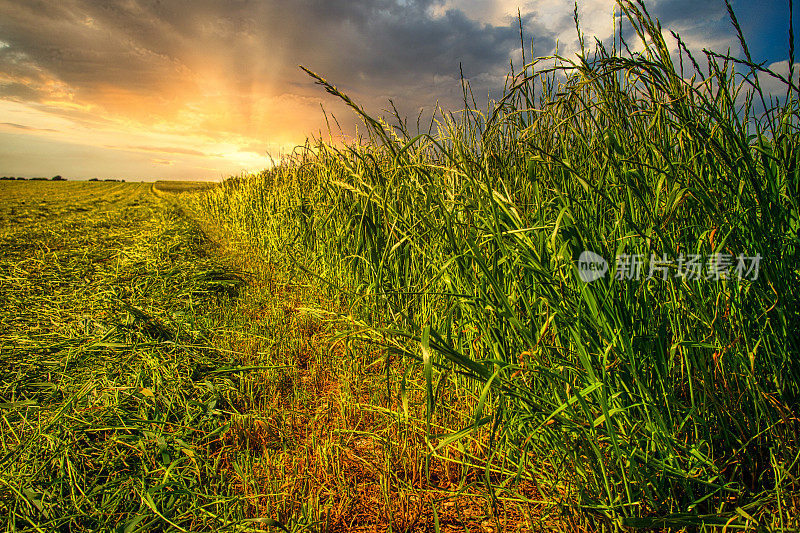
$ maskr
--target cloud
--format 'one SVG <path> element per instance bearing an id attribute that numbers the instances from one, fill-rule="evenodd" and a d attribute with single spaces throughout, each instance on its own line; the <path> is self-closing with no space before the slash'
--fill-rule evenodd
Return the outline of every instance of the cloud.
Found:
<path id="1" fill-rule="evenodd" d="M 552 54 L 557 39 L 564 50 L 574 49 L 577 42 L 572 15 L 572 3 L 546 0 L 243 0 L 222 3 L 215 0 L 182 0 L 153 2 L 141 0 L 64 0 L 56 7 L 47 1 L 15 2 L 0 0 L 0 11 L 5 15 L 0 27 L 6 47 L 0 49 L 0 70 L 13 81 L 1 87 L 2 94 L 28 100 L 65 99 L 88 100 L 109 110 L 131 113 L 131 102 L 149 96 L 147 114 L 169 116 L 187 105 L 186 95 L 196 103 L 223 101 L 242 130 L 253 129 L 253 121 L 264 119 L 262 98 L 284 92 L 303 97 L 322 96 L 296 66 L 303 64 L 375 107 L 390 98 L 410 100 L 411 107 L 433 104 L 440 97 L 448 104 L 457 104 L 459 64 L 481 93 L 500 88 L 510 59 L 519 57 L 518 8 L 522 15 L 526 34 L 533 39 L 537 55 Z M 652 12 L 667 26 L 677 27 L 689 43 L 700 46 L 724 42 L 719 22 L 725 13 L 718 1 L 662 0 L 650 3 Z M 578 3 L 582 29 L 589 39 L 609 40 L 614 28 L 614 0 L 586 0 Z"/>
<path id="2" fill-rule="evenodd" d="M 58 131 L 53 129 L 47 128 L 37 128 L 29 126 L 14 123 L 6 122 L 1 122 L 0 126 L 4 126 L 20 130 L 32 132 L 56 132 Z"/>
<path id="3" fill-rule="evenodd" d="M 649 10 L 652 15 L 658 19 L 665 30 L 671 30 L 678 33 L 689 49 L 694 53 L 699 53 L 704 49 L 724 51 L 735 45 L 738 52 L 738 40 L 729 21 L 728 14 L 723 2 L 707 0 L 659 0 Z M 677 52 L 677 43 L 670 37 L 668 44 L 673 44 L 673 49 Z"/>
<path id="4" fill-rule="evenodd" d="M 303 64 L 339 87 L 374 114 L 380 114 L 390 99 L 413 120 L 422 106 L 430 111 L 436 103 L 453 111 L 463 106 L 459 76 L 462 68 L 480 106 L 489 94 L 498 97 L 511 61 L 520 64 L 519 10 L 526 39 L 532 39 L 536 56 L 552 54 L 558 41 L 560 52 L 577 51 L 572 1 L 531 0 L 197 0 L 0 0 L 0 99 L 23 104 L 96 131 L 119 130 L 205 137 L 210 145 L 257 146 L 256 153 L 281 151 L 326 128 L 320 104 L 349 130 L 356 121 L 349 109 L 322 91 L 297 66 Z M 723 5 L 716 0 L 655 0 L 646 2 L 652 14 L 660 17 L 663 27 L 676 29 L 693 51 L 737 45 Z M 614 31 L 614 0 L 580 0 L 578 9 L 582 29 L 590 46 L 594 37 L 607 44 Z M 98 145 L 165 153 L 156 140 L 135 144 L 97 138 Z M 215 155 L 198 148 L 197 153 L 171 152 L 177 155 Z M 36 128 L 42 125 L 8 118 L 18 124 Z"/>
<path id="5" fill-rule="evenodd" d="M 764 93 L 771 95 L 773 99 L 777 97 L 783 100 L 787 92 L 787 84 L 776 78 L 763 73 L 759 73 L 759 82 Z M 783 77 L 784 79 L 789 80 L 789 60 L 775 62 L 765 67 L 770 71 Z M 800 63 L 795 62 L 793 66 L 791 80 L 796 87 L 800 87 Z"/>
<path id="6" fill-rule="evenodd" d="M 219 154 L 210 154 L 199 150 L 174 147 L 141 146 L 119 146 L 107 145 L 108 148 L 133 151 L 154 152 L 168 154 L 175 154 L 205 157 L 220 157 Z"/>
<path id="7" fill-rule="evenodd" d="M 162 2 L 65 0 L 55 7 L 47 1 L 15 2 L 0 0 L 0 30 L 8 46 L 0 50 L 0 69 L 7 81 L 0 86 L 2 97 L 34 102 L 61 101 L 90 102 L 110 113 L 123 113 L 141 121 L 156 116 L 167 120 L 195 105 L 225 108 L 230 117 L 227 125 L 213 116 L 197 125 L 258 133 L 257 122 L 277 118 L 278 122 L 290 122 L 262 100 L 286 93 L 315 100 L 306 110 L 316 108 L 325 97 L 296 66 L 302 63 L 346 89 L 371 106 L 384 105 L 389 98 L 411 101 L 411 107 L 434 104 L 443 95 L 448 104 L 457 102 L 459 63 L 467 76 L 484 81 L 480 90 L 501 85 L 509 59 L 520 44 L 515 22 L 491 24 L 477 21 L 455 6 L 436 16 L 431 9 L 440 3 L 432 0 L 326 1 L 321 0 L 220 2 L 208 0 Z M 134 105 L 144 99 L 147 106 Z"/>

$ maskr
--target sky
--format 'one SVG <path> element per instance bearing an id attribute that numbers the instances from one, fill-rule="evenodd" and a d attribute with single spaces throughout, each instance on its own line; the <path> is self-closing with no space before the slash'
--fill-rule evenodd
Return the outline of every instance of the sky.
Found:
<path id="1" fill-rule="evenodd" d="M 62 176 L 70 179 L 119 178 L 134 180 L 177 179 L 214 180 L 266 168 L 309 137 L 329 135 L 323 110 L 349 132 L 355 122 L 353 114 L 315 84 L 298 66 L 306 66 L 344 91 L 369 112 L 380 115 L 393 101 L 412 122 L 420 110 L 461 108 L 460 67 L 479 101 L 501 89 L 511 61 L 520 64 L 519 11 L 528 45 L 532 39 L 535 56 L 578 49 L 571 1 L 543 0 L 0 0 L 0 176 Z M 675 30 L 694 52 L 707 48 L 742 55 L 723 0 L 644 0 L 648 10 L 660 20 L 663 28 Z M 754 61 L 777 66 L 788 63 L 788 2 L 732 1 Z M 588 41 L 612 39 L 614 0 L 577 0 L 581 27 Z M 800 20 L 799 0 L 794 7 L 794 20 Z"/>

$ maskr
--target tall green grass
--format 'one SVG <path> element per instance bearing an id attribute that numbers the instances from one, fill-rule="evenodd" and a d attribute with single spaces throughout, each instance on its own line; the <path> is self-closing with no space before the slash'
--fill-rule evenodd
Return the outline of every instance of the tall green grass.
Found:
<path id="1" fill-rule="evenodd" d="M 320 142 L 302 146 L 291 160 L 252 177 L 237 178 L 196 198 L 196 209 L 228 229 L 231 237 L 259 246 L 270 261 L 282 261 L 312 274 L 352 301 L 368 337 L 387 345 L 391 359 L 418 370 L 427 392 L 428 422 L 438 418 L 445 390 L 469 390 L 472 422 L 448 435 L 429 435 L 430 454 L 438 455 L 470 433 L 489 430 L 494 457 L 486 461 L 487 487 L 523 480 L 535 483 L 545 497 L 602 525 L 650 527 L 712 525 L 777 528 L 798 527 L 800 454 L 797 412 L 800 381 L 800 262 L 798 256 L 800 181 L 797 87 L 788 80 L 785 97 L 775 104 L 759 83 L 766 76 L 783 77 L 753 63 L 706 51 L 703 68 L 682 43 L 679 56 L 672 55 L 659 26 L 639 3 L 622 2 L 622 13 L 644 44 L 638 53 L 617 35 L 610 50 L 600 44 L 576 58 L 538 58 L 509 76 L 504 96 L 483 112 L 471 106 L 459 113 L 440 112 L 430 132 L 412 133 L 402 121 L 392 125 L 372 118 L 325 79 L 310 72 L 317 82 L 360 114 L 368 128 L 368 136 L 344 148 Z M 694 279 L 677 277 L 675 267 L 648 278 L 652 258 L 723 254 L 761 256 L 758 278 Z M 577 258 L 588 249 L 610 261 L 611 272 L 589 284 L 579 278 Z M 643 257 L 641 279 L 615 279 L 615 257 L 627 254 Z"/>

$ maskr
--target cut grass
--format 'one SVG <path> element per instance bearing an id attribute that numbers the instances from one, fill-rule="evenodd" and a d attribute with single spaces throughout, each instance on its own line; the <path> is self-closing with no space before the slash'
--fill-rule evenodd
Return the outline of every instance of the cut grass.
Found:
<path id="1" fill-rule="evenodd" d="M 0 358 L 2 410 L 2 516 L 6 530 L 87 530 L 119 527 L 128 530 L 150 530 L 171 524 L 179 528 L 216 528 L 242 520 L 234 496 L 217 473 L 210 442 L 225 429 L 225 420 L 216 407 L 222 377 L 209 371 L 231 366 L 231 359 L 208 345 L 217 323 L 214 310 L 227 305 L 228 290 L 220 290 L 219 273 L 226 272 L 226 283 L 235 277 L 230 269 L 207 256 L 202 236 L 189 221 L 149 194 L 149 184 L 22 184 L 4 185 L 3 212 L 18 222 L 4 226 L 0 240 L 3 301 Z"/>

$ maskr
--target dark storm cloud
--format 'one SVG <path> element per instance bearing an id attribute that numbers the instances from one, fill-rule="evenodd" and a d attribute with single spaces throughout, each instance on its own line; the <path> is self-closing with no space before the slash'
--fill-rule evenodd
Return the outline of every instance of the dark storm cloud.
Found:
<path id="1" fill-rule="evenodd" d="M 62 100 L 130 109 L 136 97 L 148 97 L 148 107 L 138 110 L 140 114 L 164 117 L 185 104 L 184 95 L 195 95 L 195 106 L 219 100 L 219 107 L 246 136 L 256 130 L 248 121 L 258 120 L 259 99 L 285 96 L 310 99 L 301 105 L 309 114 L 321 99 L 328 107 L 333 101 L 296 67 L 304 65 L 337 85 L 373 112 L 386 107 L 389 98 L 411 117 L 421 105 L 429 108 L 436 102 L 449 109 L 460 107 L 459 64 L 469 80 L 479 104 L 502 87 L 510 58 L 519 59 L 519 40 L 517 20 L 484 24 L 478 12 L 469 12 L 471 4 L 440 0 L 168 0 L 63 0 L 59 3 L 40 0 L 0 0 L 0 97 L 27 102 Z M 665 29 L 677 29 L 695 52 L 709 43 L 735 43 L 724 5 L 716 0 L 661 0 L 646 3 Z M 540 0 L 520 0 L 526 36 L 535 41 L 536 55 L 552 53 L 557 37 L 566 42 L 574 38 L 571 6 Z M 598 17 L 612 16 L 605 0 L 580 1 L 582 11 L 601 5 Z M 291 128 L 291 116 L 278 119 L 273 108 L 269 109 L 279 128 Z M 558 17 L 551 16 L 554 6 L 560 10 Z M 550 18 L 538 16 L 550 10 Z M 68 113 L 81 113 L 75 106 Z"/>
<path id="2" fill-rule="evenodd" d="M 715 0 L 662 0 L 655 3 L 649 10 L 650 14 L 657 18 L 664 29 L 674 30 L 678 33 L 686 33 L 686 38 L 697 41 L 698 44 L 725 41 L 731 42 L 734 37 L 724 2 Z"/>
<path id="3" fill-rule="evenodd" d="M 440 16 L 433 16 L 430 9 L 439 5 L 435 0 L 273 1 L 240 0 L 225 2 L 206 0 L 181 1 L 137 0 L 97 1 L 69 0 L 59 2 L 0 0 L 0 40 L 10 45 L 0 51 L 0 71 L 16 79 L 0 88 L 1 94 L 27 100 L 45 99 L 53 78 L 87 98 L 112 86 L 140 94 L 182 85 L 195 88 L 199 82 L 192 73 L 214 64 L 244 96 L 265 79 L 276 91 L 322 95 L 296 66 L 303 64 L 360 97 L 377 102 L 389 97 L 413 98 L 412 105 L 431 105 L 444 89 L 455 91 L 460 62 L 466 75 L 475 78 L 481 92 L 500 85 L 512 53 L 520 46 L 517 25 L 498 26 L 474 22 L 462 11 L 451 9 Z M 547 49 L 554 40 L 541 28 L 543 46 Z M 533 24 L 529 15 L 525 24 Z"/>

